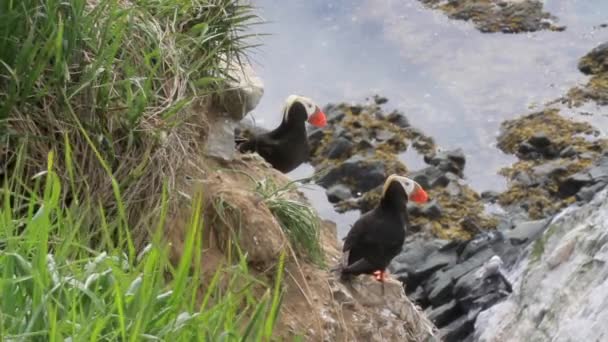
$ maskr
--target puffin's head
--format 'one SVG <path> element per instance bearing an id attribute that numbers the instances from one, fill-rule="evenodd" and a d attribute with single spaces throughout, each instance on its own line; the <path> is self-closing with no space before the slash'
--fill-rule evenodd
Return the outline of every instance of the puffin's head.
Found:
<path id="1" fill-rule="evenodd" d="M 289 122 L 292 120 L 298 120 L 307 121 L 315 127 L 324 127 L 326 124 L 326 117 L 322 110 L 309 98 L 296 95 L 290 95 L 287 99 L 284 108 L 284 114 L 283 121 Z"/>
<path id="2" fill-rule="evenodd" d="M 411 179 L 403 176 L 392 174 L 387 179 L 384 184 L 382 195 L 382 199 L 388 196 L 397 196 L 411 200 L 417 203 L 426 203 L 428 200 L 428 195 L 424 189 L 418 183 Z"/>

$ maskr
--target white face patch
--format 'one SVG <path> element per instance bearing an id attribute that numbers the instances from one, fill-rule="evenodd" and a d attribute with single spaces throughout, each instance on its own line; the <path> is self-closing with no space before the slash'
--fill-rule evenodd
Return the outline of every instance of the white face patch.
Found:
<path id="1" fill-rule="evenodd" d="M 400 176 L 394 174 L 389 176 L 385 182 L 382 195 L 383 195 L 383 197 L 387 190 L 389 185 L 394 181 L 398 181 L 401 186 L 402 186 L 408 197 L 413 193 L 416 187 L 417 183 L 411 179 L 406 177 Z"/>
<path id="2" fill-rule="evenodd" d="M 316 104 L 309 98 L 297 95 L 290 95 L 287 99 L 285 103 L 283 113 L 283 118 L 285 122 L 289 119 L 288 117 L 289 111 L 292 105 L 296 102 L 301 103 L 304 107 L 306 111 L 308 117 L 309 117 L 316 112 L 317 108 Z"/>
<path id="3" fill-rule="evenodd" d="M 413 192 L 415 188 L 415 184 L 417 184 L 412 180 L 410 179 L 405 177 L 401 177 L 399 180 L 407 195 L 410 196 Z"/>

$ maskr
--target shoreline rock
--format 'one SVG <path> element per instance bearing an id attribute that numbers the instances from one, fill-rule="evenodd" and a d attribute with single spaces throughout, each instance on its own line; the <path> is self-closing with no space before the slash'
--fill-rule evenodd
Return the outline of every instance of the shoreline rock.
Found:
<path id="1" fill-rule="evenodd" d="M 541 30 L 560 31 L 564 31 L 567 27 L 556 24 L 557 18 L 549 13 L 543 11 L 543 3 L 536 0 L 494 0 L 490 1 L 478 0 L 465 0 L 455 1 L 433 0 L 418 0 L 426 6 L 431 8 L 440 10 L 446 14 L 449 18 L 458 20 L 471 21 L 480 32 L 485 33 L 494 33 L 498 32 L 507 33 L 512 33 L 533 32 Z"/>
<path id="2" fill-rule="evenodd" d="M 481 196 L 471 189 L 463 180 L 466 157 L 461 149 L 442 151 L 436 147 L 433 139 L 411 125 L 406 116 L 398 111 L 386 112 L 378 103 L 386 103 L 388 99 L 376 96 L 372 104 L 328 104 L 324 110 L 328 118 L 328 125 L 323 129 L 315 129 L 309 132 L 309 140 L 312 152 L 310 161 L 317 173 L 316 182 L 326 189 L 327 197 L 339 213 L 351 210 L 369 211 L 378 203 L 385 178 L 392 173 L 408 175 L 421 184 L 429 193 L 432 202 L 421 207 L 412 203 L 408 207 L 413 231 L 432 231 L 435 235 L 445 238 L 468 239 L 481 230 L 492 229 L 498 224 L 497 220 L 485 213 Z M 413 171 L 400 161 L 398 155 L 405 152 L 408 148 L 413 148 L 428 166 L 420 170 Z M 342 196 L 336 196 L 336 189 L 340 189 Z M 344 189 L 350 190 L 349 197 Z"/>

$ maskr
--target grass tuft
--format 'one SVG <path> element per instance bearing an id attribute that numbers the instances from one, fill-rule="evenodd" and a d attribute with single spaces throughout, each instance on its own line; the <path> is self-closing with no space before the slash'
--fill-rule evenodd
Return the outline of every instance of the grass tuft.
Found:
<path id="1" fill-rule="evenodd" d="M 275 217 L 279 220 L 281 226 L 288 236 L 292 245 L 299 252 L 309 256 L 312 261 L 320 265 L 324 265 L 324 257 L 322 248 L 320 244 L 320 227 L 319 220 L 316 214 L 309 206 L 289 197 L 296 187 L 295 182 L 289 182 L 287 185 L 280 187 L 270 179 L 264 179 L 260 181 L 256 181 L 256 191 L 263 197 L 266 204 Z"/>
<path id="2" fill-rule="evenodd" d="M 133 257 L 124 251 L 129 242 L 112 247 L 114 243 L 101 236 L 100 245 L 109 247 L 104 251 L 94 251 L 87 247 L 90 243 L 81 226 L 87 222 L 78 215 L 85 210 L 95 210 L 95 206 L 85 202 L 78 205 L 62 206 L 59 195 L 65 190 L 53 166 L 54 154 L 50 153 L 46 170 L 36 177 L 36 187 L 11 198 L 20 187 L 19 182 L 5 182 L 3 188 L 4 200 L 0 209 L 0 284 L 4 297 L 0 304 L 0 335 L 7 340 L 52 341 L 69 339 L 75 341 L 89 340 L 104 341 L 174 340 L 179 341 L 204 340 L 266 340 L 271 335 L 281 301 L 284 257 L 281 258 L 273 291 L 272 286 L 254 278 L 249 272 L 245 258 L 242 254 L 236 264 L 219 267 L 211 279 L 205 279 L 200 273 L 202 235 L 203 223 L 200 216 L 200 200 L 194 200 L 192 207 L 192 216 L 186 232 L 185 253 L 177 267 L 173 267 L 169 259 L 168 246 L 162 240 L 165 222 L 163 213 L 151 243 Z M 121 223 L 118 217 L 106 217 L 107 230 L 115 229 Z M 256 285 L 268 289 L 261 297 L 254 291 Z M 168 196 L 164 192 L 162 212 L 166 213 Z M 199 291 L 202 282 L 208 284 L 202 297 Z M 21 206 L 28 207 L 27 216 L 21 216 Z"/>
<path id="3" fill-rule="evenodd" d="M 0 152 L 4 175 L 24 172 L 28 179 L 42 169 L 48 151 L 57 150 L 57 175 L 75 189 L 70 198 L 62 194 L 64 202 L 89 200 L 104 208 L 106 215 L 125 216 L 133 227 L 135 244 L 141 247 L 147 236 L 145 220 L 158 213 L 160 194 L 165 181 L 171 194 L 175 194 L 176 178 L 182 165 L 198 155 L 207 130 L 205 110 L 210 95 L 223 89 L 229 66 L 245 58 L 244 52 L 251 46 L 247 27 L 259 22 L 249 5 L 237 0 L 28 0 L 16 1 L 0 0 L 0 137 L 5 147 Z M 27 158 L 18 165 L 15 151 L 24 144 Z M 118 190 L 123 196 L 123 208 L 118 207 L 113 198 Z M 108 172 L 115 181 L 109 181 Z"/>

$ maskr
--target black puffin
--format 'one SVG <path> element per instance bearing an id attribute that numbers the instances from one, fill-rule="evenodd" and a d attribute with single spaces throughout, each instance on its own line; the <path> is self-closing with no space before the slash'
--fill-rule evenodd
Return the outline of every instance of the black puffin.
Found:
<path id="1" fill-rule="evenodd" d="M 356 221 L 347 235 L 344 239 L 342 264 L 339 268 L 342 280 L 347 280 L 352 276 L 363 274 L 373 274 L 376 280 L 384 282 L 386 275 L 386 268 L 394 257 L 401 251 L 406 234 L 406 228 L 409 223 L 406 208 L 408 200 L 420 203 L 428 202 L 428 196 L 424 189 L 416 182 L 406 177 L 393 174 L 388 177 L 384 183 L 381 200 L 375 208 L 364 214 Z"/>
<path id="2" fill-rule="evenodd" d="M 287 99 L 283 111 L 283 118 L 281 124 L 275 129 L 267 133 L 256 135 L 248 139 L 237 137 L 235 139 L 238 151 L 242 153 L 252 152 L 256 152 L 276 169 L 284 173 L 288 173 L 304 162 L 308 160 L 310 153 L 305 123 L 306 121 L 317 127 L 324 127 L 326 124 L 326 117 L 322 110 L 310 99 L 306 97 L 295 95 L 290 95 Z"/>

